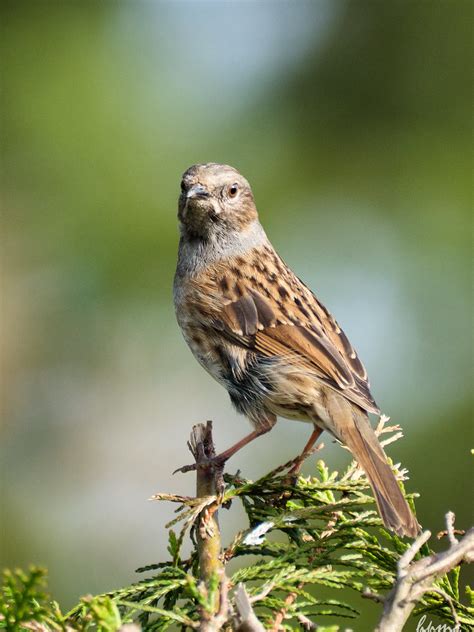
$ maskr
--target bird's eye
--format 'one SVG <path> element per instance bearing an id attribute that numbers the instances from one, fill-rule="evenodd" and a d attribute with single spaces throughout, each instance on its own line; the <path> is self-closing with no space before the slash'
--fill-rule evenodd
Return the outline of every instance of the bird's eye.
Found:
<path id="1" fill-rule="evenodd" d="M 235 183 L 229 187 L 228 192 L 229 197 L 233 198 L 234 197 L 237 195 L 238 191 L 238 185 Z"/>

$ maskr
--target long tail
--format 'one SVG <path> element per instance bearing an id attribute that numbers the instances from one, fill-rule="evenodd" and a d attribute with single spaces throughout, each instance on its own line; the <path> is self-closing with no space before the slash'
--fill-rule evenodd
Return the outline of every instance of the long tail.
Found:
<path id="1" fill-rule="evenodd" d="M 349 449 L 366 473 L 374 493 L 380 515 L 386 527 L 401 536 L 416 537 L 420 527 L 402 493 L 394 474 L 388 463 L 387 458 L 369 421 L 367 415 L 339 395 L 335 393 L 328 396 L 328 409 L 335 426 L 335 434 Z"/>

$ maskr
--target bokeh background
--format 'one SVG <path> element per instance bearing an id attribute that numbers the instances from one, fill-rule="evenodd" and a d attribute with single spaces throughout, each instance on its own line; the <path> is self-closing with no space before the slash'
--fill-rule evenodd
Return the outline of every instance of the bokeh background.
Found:
<path id="1" fill-rule="evenodd" d="M 51 592 L 67 608 L 83 594 L 112 589 L 134 578 L 133 568 L 165 557 L 164 523 L 172 517 L 172 508 L 146 500 L 157 490 L 193 493 L 193 475 L 171 477 L 171 471 L 190 460 L 185 443 L 192 424 L 212 417 L 218 448 L 224 448 L 248 431 L 247 422 L 233 412 L 225 392 L 201 370 L 188 351 L 175 324 L 171 292 L 177 246 L 176 205 L 181 173 L 194 162 L 217 161 L 234 165 L 251 180 L 264 227 L 282 256 L 319 295 L 346 330 L 368 368 L 375 397 L 385 412 L 404 427 L 405 438 L 389 449 L 412 472 L 408 489 L 420 491 L 419 520 L 435 532 L 443 528 L 444 512 L 454 510 L 459 528 L 472 524 L 470 457 L 472 426 L 470 386 L 472 378 L 470 255 L 472 56 L 473 15 L 471 2 L 346 2 L 339 0 L 300 2 L 1 2 L 1 107 L 2 291 L 1 564 L 25 566 L 33 561 L 49 567 Z M 229 465 L 253 478 L 296 454 L 308 438 L 308 426 L 282 420 L 270 434 L 239 453 Z M 334 467 L 342 467 L 348 456 L 327 438 L 323 457 Z M 221 515 L 225 537 L 230 538 L 243 517 L 237 507 Z M 374 605 L 358 601 L 368 618 L 355 629 L 367 629 Z"/>

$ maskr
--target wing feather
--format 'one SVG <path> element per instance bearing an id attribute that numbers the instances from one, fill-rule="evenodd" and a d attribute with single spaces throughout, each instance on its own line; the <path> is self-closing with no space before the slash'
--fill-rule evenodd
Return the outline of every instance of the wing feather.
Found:
<path id="1" fill-rule="evenodd" d="M 340 333 L 332 329 L 330 337 L 327 332 L 327 325 L 320 321 L 303 323 L 299 321 L 291 322 L 275 309 L 274 303 L 252 287 L 244 288 L 242 282 L 239 286 L 239 298 L 228 303 L 221 311 L 215 320 L 215 325 L 232 343 L 255 351 L 267 357 L 282 357 L 292 364 L 303 367 L 325 382 L 368 411 L 379 412 L 370 392 L 365 372 L 352 347 L 340 328 L 336 325 Z M 335 335 L 338 344 L 332 339 Z M 354 359 L 358 360 L 354 367 Z"/>

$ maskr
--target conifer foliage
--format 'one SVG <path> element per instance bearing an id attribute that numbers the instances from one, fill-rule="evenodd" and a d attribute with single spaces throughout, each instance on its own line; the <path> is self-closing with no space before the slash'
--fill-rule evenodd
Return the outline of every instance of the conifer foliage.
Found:
<path id="1" fill-rule="evenodd" d="M 83 598 L 71 611 L 64 613 L 45 591 L 45 571 L 34 567 L 27 573 L 20 571 L 5 571 L 0 596 L 0 628 L 8 631 L 27 630 L 99 630 L 113 632 L 128 623 L 135 623 L 144 630 L 161 632 L 170 629 L 197 630 L 263 630 L 316 629 L 321 632 L 342 630 L 353 625 L 365 603 L 361 597 L 358 609 L 346 601 L 349 591 L 381 602 L 380 607 L 400 577 L 400 560 L 410 552 L 410 542 L 387 531 L 379 519 L 366 477 L 353 461 L 344 472 L 330 471 L 322 460 L 318 460 L 314 474 L 296 479 L 289 474 L 291 461 L 255 481 L 248 480 L 241 474 L 212 474 L 218 491 L 199 497 L 186 497 L 157 493 L 155 500 L 178 503 L 177 516 L 168 526 L 168 560 L 137 569 L 141 577 L 136 583 L 99 596 Z M 466 595 L 460 593 L 460 563 L 447 572 L 434 577 L 426 591 L 420 591 L 413 613 L 418 618 L 425 614 L 436 620 L 468 630 L 474 628 L 474 608 L 466 603 Z M 242 503 L 248 522 L 245 529 L 234 534 L 232 541 L 221 544 L 216 510 L 233 510 L 233 504 Z M 385 444 L 402 436 L 398 427 L 387 427 L 384 419 L 378 429 L 379 434 L 389 436 Z M 434 555 L 425 541 L 413 554 L 414 561 Z M 184 542 L 189 536 L 192 542 L 191 554 L 185 556 L 182 551 Z M 393 466 L 401 485 L 406 478 L 406 471 Z M 413 495 L 406 495 L 413 508 Z M 472 592 L 467 589 L 467 598 L 472 598 Z"/>

